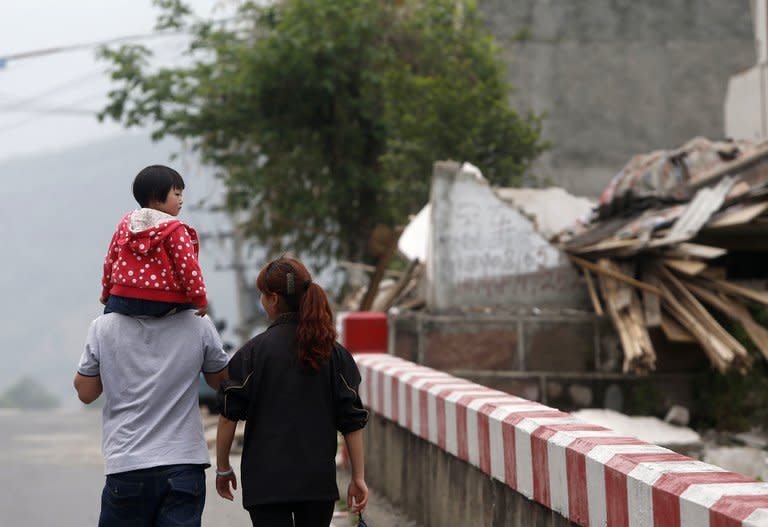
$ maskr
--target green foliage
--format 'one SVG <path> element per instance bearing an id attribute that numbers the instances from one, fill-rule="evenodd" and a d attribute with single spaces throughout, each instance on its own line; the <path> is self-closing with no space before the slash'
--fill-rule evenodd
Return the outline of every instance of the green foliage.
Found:
<path id="1" fill-rule="evenodd" d="M 632 389 L 629 393 L 627 398 L 625 411 L 632 415 L 652 415 L 662 417 L 665 407 L 665 402 L 661 391 L 652 379 L 643 379 L 637 381 L 633 384 Z"/>
<path id="2" fill-rule="evenodd" d="M 696 388 L 700 401 L 700 427 L 712 427 L 722 430 L 742 431 L 758 425 L 768 426 L 768 365 L 762 355 L 756 347 L 741 324 L 723 316 L 717 316 L 718 320 L 728 332 L 732 334 L 749 352 L 753 360 L 752 368 L 745 374 L 732 371 L 724 374 L 714 371 L 707 372 L 697 383 Z M 768 321 L 768 310 L 761 306 L 748 306 L 755 321 L 765 326 Z"/>
<path id="3" fill-rule="evenodd" d="M 264 8 L 248 1 L 240 8 L 235 23 L 224 24 L 192 20 L 181 0 L 156 0 L 163 9 L 159 28 L 187 28 L 193 35 L 187 66 L 152 68 L 150 51 L 133 45 L 101 50 L 101 57 L 109 62 L 115 87 L 100 118 L 112 118 L 127 126 L 150 125 L 155 139 L 168 135 L 188 140 L 207 162 L 218 168 L 228 187 L 229 206 L 251 211 L 250 232 L 264 241 L 321 254 L 361 259 L 370 232 L 377 223 L 396 225 L 427 202 L 432 162 L 442 159 L 467 160 L 478 166 L 493 184 L 515 184 L 533 159 L 547 146 L 540 142 L 540 118 L 533 116 L 521 117 L 510 108 L 505 73 L 496 45 L 483 25 L 471 0 L 286 0 Z"/>
<path id="4" fill-rule="evenodd" d="M 39 409 L 51 409 L 59 406 L 59 401 L 49 393 L 43 384 L 32 378 L 26 377 L 18 381 L 0 396 L 0 408 Z"/>

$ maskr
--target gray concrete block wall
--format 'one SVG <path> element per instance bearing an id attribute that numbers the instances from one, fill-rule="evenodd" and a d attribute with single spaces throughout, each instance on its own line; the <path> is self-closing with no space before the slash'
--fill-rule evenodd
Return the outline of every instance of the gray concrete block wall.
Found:
<path id="1" fill-rule="evenodd" d="M 510 82 L 515 88 L 510 100 L 522 112 L 547 113 L 543 134 L 555 147 L 537 163 L 534 172 L 543 181 L 551 181 L 577 194 L 597 195 L 632 155 L 660 148 L 672 148 L 697 135 L 719 138 L 724 134 L 723 107 L 728 80 L 733 75 L 753 65 L 756 59 L 749 0 L 646 0 L 482 0 L 478 3 L 488 24 L 503 48 Z"/>
<path id="2" fill-rule="evenodd" d="M 457 315 L 406 312 L 389 316 L 390 353 L 410 361 L 453 374 L 496 389 L 568 411 L 590 407 L 605 407 L 634 414 L 662 414 L 674 404 L 695 408 L 696 404 L 693 389 L 696 377 L 709 368 L 707 358 L 697 346 L 668 343 L 658 333 L 653 333 L 658 354 L 656 371 L 648 375 L 630 375 L 622 373 L 622 354 L 616 334 L 607 319 L 590 313 L 508 314 L 487 315 L 476 313 Z"/>
<path id="3" fill-rule="evenodd" d="M 576 525 L 548 508 L 525 497 L 509 487 L 377 414 L 372 413 L 365 434 L 366 481 L 396 506 L 405 511 L 409 518 L 426 527 L 568 527 Z"/>

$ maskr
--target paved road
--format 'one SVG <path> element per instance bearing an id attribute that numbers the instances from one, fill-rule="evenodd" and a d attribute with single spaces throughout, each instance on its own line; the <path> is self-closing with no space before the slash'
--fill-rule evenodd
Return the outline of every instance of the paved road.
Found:
<path id="1" fill-rule="evenodd" d="M 0 525 L 76 527 L 95 526 L 98 520 L 100 495 L 104 483 L 103 464 L 100 448 L 100 410 L 81 410 L 22 413 L 18 411 L 0 409 L 0 506 Z M 250 527 L 251 523 L 241 505 L 239 491 L 234 502 L 225 501 L 215 494 L 214 473 L 208 469 L 208 497 L 203 518 L 203 526 Z M 412 527 L 411 523 L 402 520 L 401 515 L 382 500 L 372 496 L 370 517 L 376 527 Z M 347 518 L 334 519 L 333 527 L 346 527 L 351 525 Z M 346 483 L 340 480 L 340 490 L 346 490 Z M 233 465 L 237 467 L 240 460 L 233 458 Z"/>

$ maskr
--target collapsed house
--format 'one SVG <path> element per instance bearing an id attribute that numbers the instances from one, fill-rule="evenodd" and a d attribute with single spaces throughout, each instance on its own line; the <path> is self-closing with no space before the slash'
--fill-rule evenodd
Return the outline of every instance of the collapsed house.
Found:
<path id="1" fill-rule="evenodd" d="M 747 371 L 753 360 L 741 334 L 747 335 L 757 349 L 768 358 L 768 331 L 759 322 L 759 309 L 768 304 L 768 242 L 763 234 L 768 225 L 768 146 L 695 139 L 678 149 L 636 156 L 615 176 L 598 202 L 569 195 L 561 189 L 493 189 L 471 165 L 448 162 L 435 164 L 430 202 L 400 234 L 397 250 L 411 263 L 401 272 L 384 274 L 371 303 L 372 309 L 389 312 L 390 351 L 399 356 L 512 393 L 567 409 L 600 406 L 621 411 L 650 411 L 632 406 L 652 390 L 662 412 L 672 404 L 693 405 L 696 377 L 707 369 Z"/>
<path id="2" fill-rule="evenodd" d="M 752 357 L 742 342 L 734 336 L 734 328 L 741 327 L 757 349 L 768 359 L 768 332 L 752 315 L 768 303 L 766 280 L 768 276 L 768 215 L 768 146 L 747 143 L 715 142 L 696 137 L 678 149 L 635 156 L 613 179 L 603 194 L 592 220 L 561 240 L 561 246 L 582 271 L 595 312 L 609 315 L 619 337 L 624 354 L 623 367 L 624 372 L 645 372 L 655 370 L 657 351 L 650 333 L 660 329 L 668 342 L 694 342 L 704 351 L 712 366 L 722 373 L 732 369 L 745 372 L 752 364 Z"/>

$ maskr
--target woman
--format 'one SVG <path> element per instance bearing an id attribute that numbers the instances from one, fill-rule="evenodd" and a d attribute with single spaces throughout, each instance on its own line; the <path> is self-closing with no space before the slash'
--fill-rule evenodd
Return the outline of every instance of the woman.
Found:
<path id="1" fill-rule="evenodd" d="M 362 430 L 369 417 L 358 396 L 360 374 L 350 354 L 335 342 L 336 334 L 331 310 L 323 289 L 313 282 L 304 265 L 296 259 L 282 257 L 264 266 L 257 279 L 262 304 L 271 323 L 267 330 L 249 341 L 234 356 L 229 365 L 229 380 L 219 393 L 221 412 L 217 433 L 217 493 L 232 501 L 237 482 L 228 460 L 237 420 L 246 420 L 241 469 L 244 507 L 248 510 L 254 526 L 285 527 L 329 527 L 335 503 L 339 496 L 336 481 L 337 430 L 343 434 L 353 471 L 347 494 L 348 507 L 354 512 L 363 510 L 369 497 L 364 475 Z"/>

